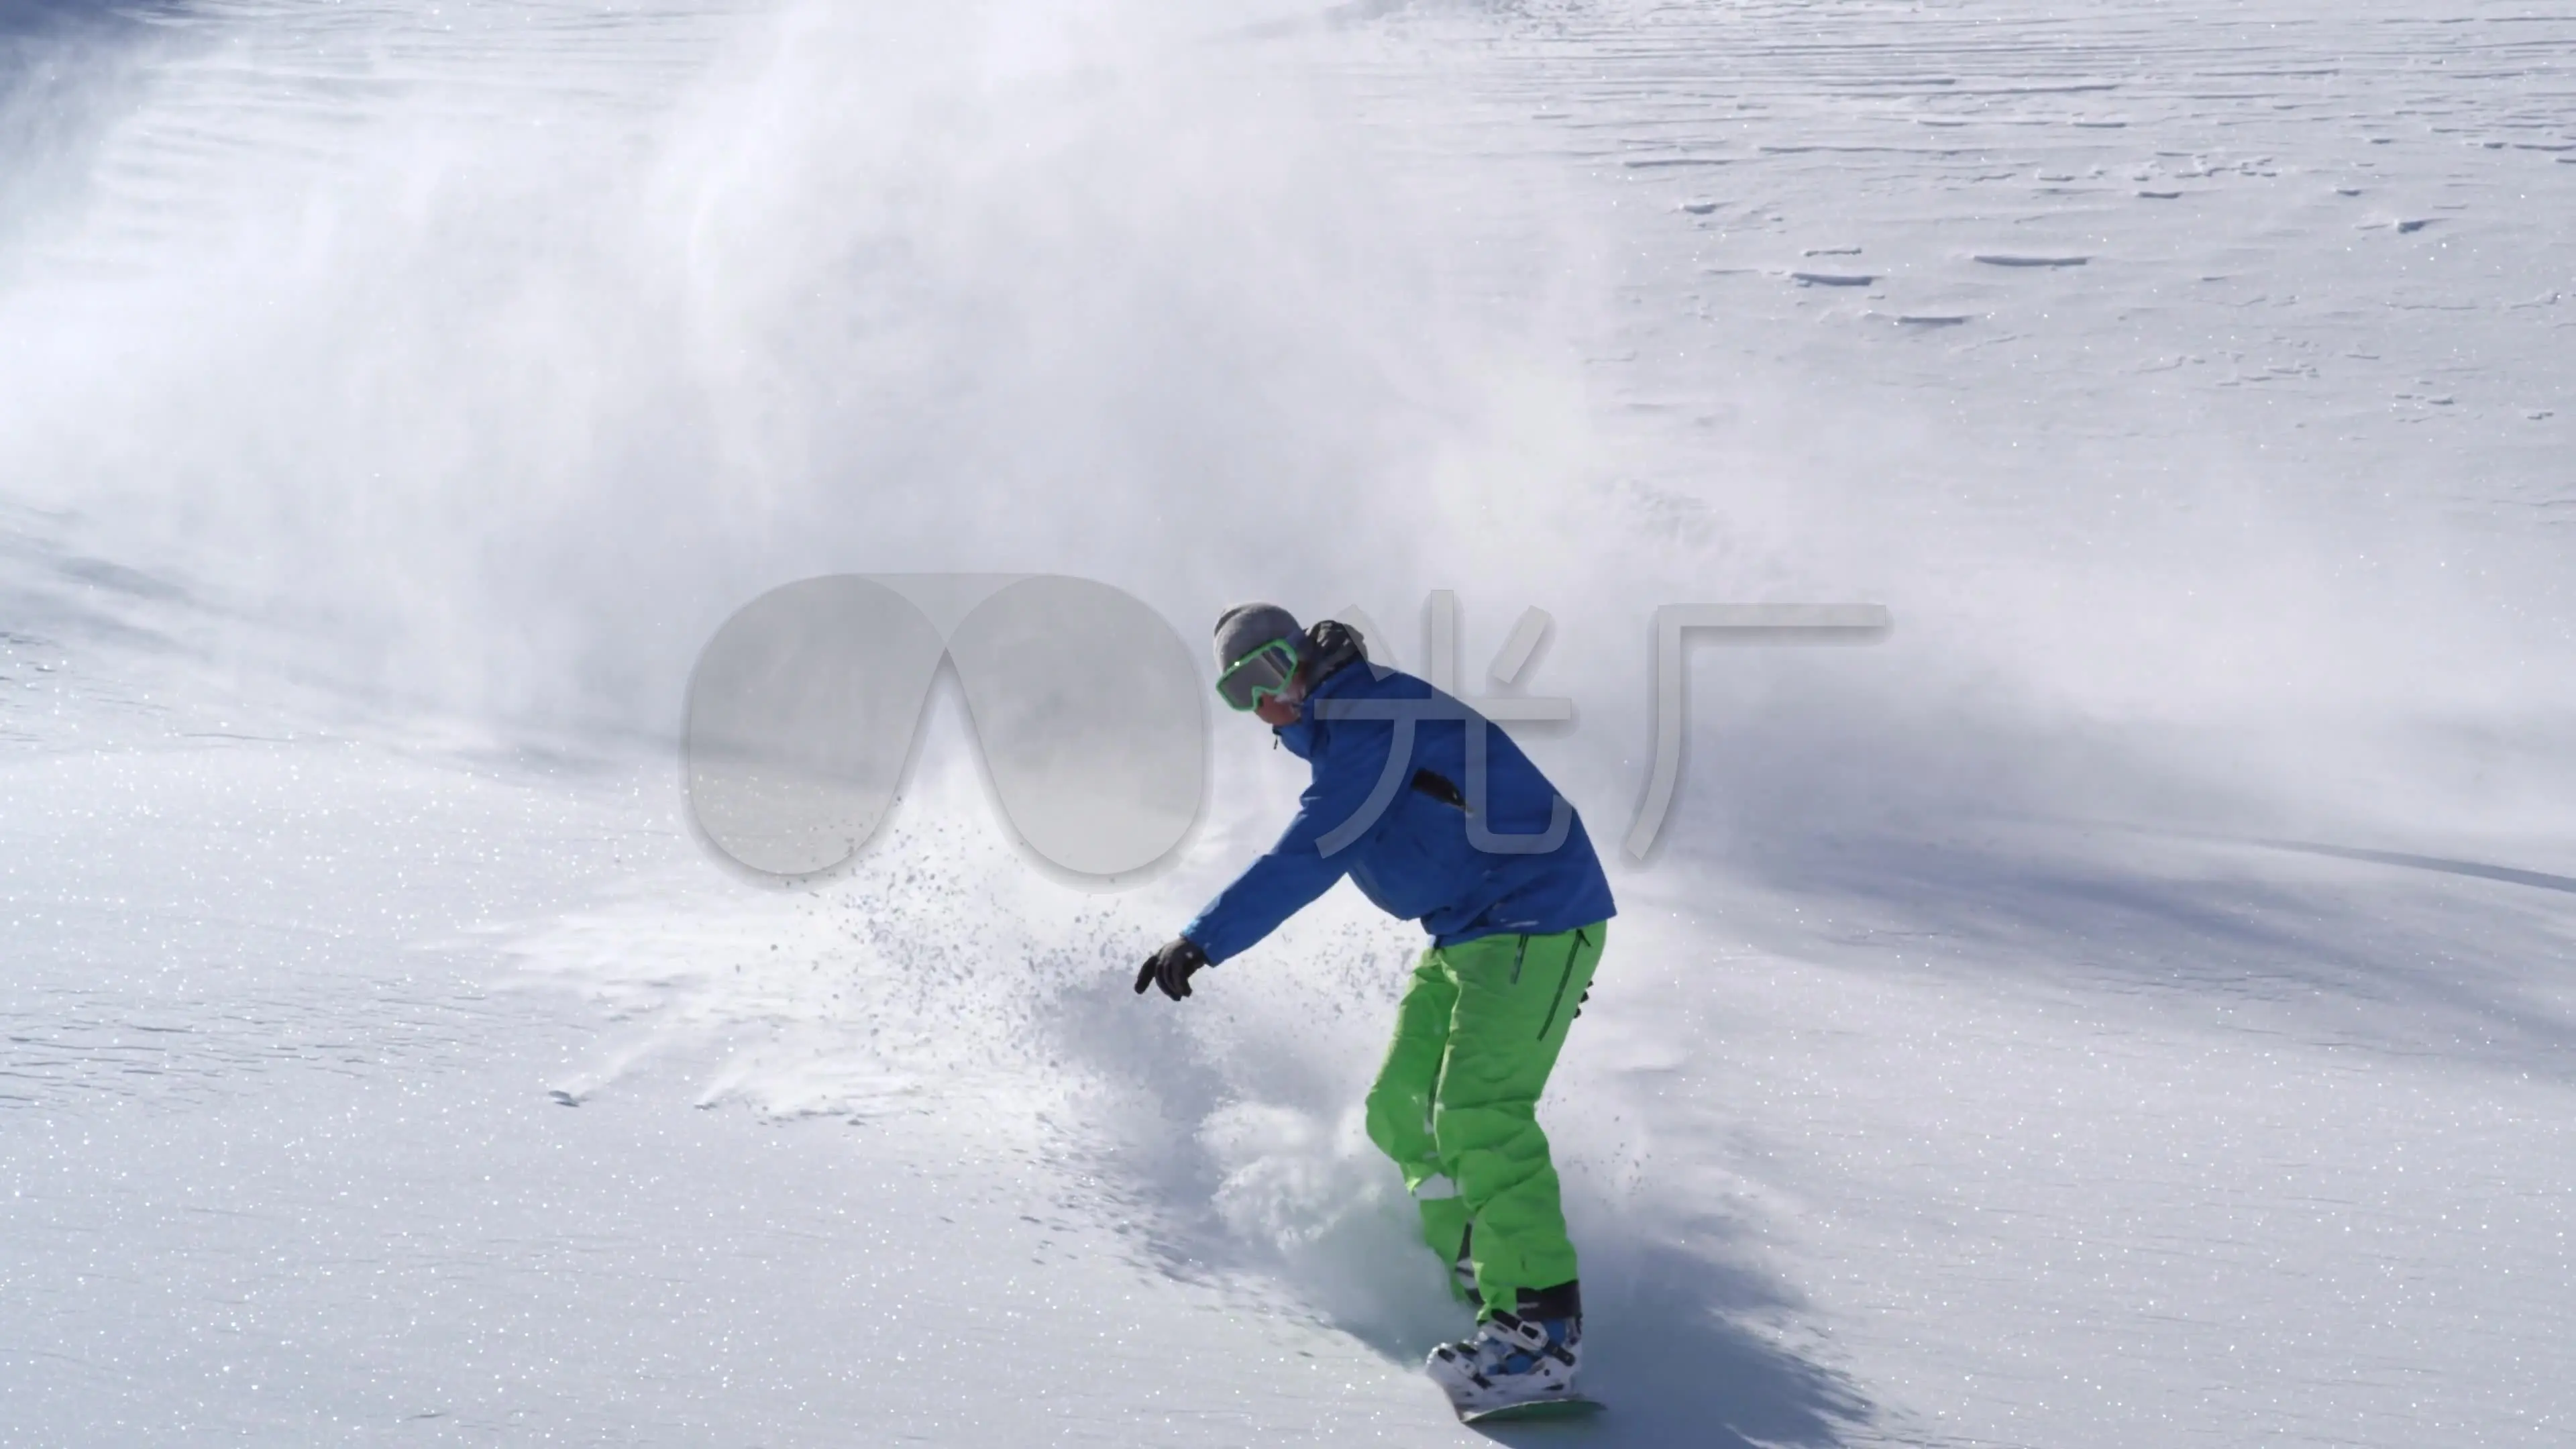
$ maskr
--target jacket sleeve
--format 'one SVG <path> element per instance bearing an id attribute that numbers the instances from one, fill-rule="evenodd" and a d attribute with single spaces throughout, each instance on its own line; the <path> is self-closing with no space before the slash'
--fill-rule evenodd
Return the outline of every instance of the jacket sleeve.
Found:
<path id="1" fill-rule="evenodd" d="M 1276 843 L 1205 907 L 1181 933 L 1199 946 L 1213 964 L 1249 949 L 1336 883 L 1346 871 L 1357 848 L 1357 841 L 1328 857 L 1319 842 L 1363 809 L 1383 767 L 1393 731 L 1373 723 L 1355 728 L 1353 722 L 1337 726 L 1330 747 L 1315 761 L 1314 778 L 1301 798 L 1299 811 Z"/>

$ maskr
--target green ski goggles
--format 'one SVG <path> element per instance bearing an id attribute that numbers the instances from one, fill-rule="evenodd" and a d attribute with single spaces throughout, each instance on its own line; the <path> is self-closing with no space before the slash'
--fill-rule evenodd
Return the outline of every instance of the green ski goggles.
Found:
<path id="1" fill-rule="evenodd" d="M 1216 690 L 1225 703 L 1235 711 L 1251 711 L 1266 699 L 1283 693 L 1300 660 L 1294 642 L 1283 638 L 1264 644 L 1229 667 L 1216 682 Z"/>

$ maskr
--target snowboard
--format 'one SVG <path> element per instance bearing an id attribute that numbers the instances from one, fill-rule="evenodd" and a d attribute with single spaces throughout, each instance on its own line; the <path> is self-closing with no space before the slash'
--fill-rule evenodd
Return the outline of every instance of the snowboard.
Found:
<path id="1" fill-rule="evenodd" d="M 1606 1406 L 1598 1401 L 1577 1396 L 1565 1396 L 1527 1401 L 1477 1410 L 1460 1410 L 1458 1416 L 1462 1423 L 1474 1425 L 1555 1420 L 1586 1417 L 1604 1410 Z"/>

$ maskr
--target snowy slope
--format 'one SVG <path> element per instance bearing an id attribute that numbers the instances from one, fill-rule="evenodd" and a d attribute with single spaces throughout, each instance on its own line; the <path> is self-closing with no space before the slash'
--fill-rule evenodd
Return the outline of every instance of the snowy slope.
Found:
<path id="1" fill-rule="evenodd" d="M 1646 777 L 1650 614 L 1662 602 L 1879 601 L 1898 627 L 1873 649 L 1698 649 L 1688 774 L 1659 848 L 1618 865 L 1615 941 L 1548 1105 L 1584 1265 L 1601 1421 L 1554 1437 L 1612 1444 L 2557 1444 L 2575 1416 L 2576 915 L 2568 523 L 2576 439 L 2576 13 L 2367 4 L 1237 5 L 1189 12 L 1113 2 L 874 15 L 846 7 L 220 4 L 0 14 L 0 1301 L 0 1443 L 1470 1443 L 1412 1365 L 1459 1325 L 1355 1116 L 1415 935 L 1340 891 L 1176 1008 L 1129 994 L 1133 963 L 1268 838 L 1298 771 L 1223 719 L 1201 828 L 1144 882 L 1087 890 L 1032 867 L 990 807 L 952 685 L 925 721 L 912 789 L 869 852 L 839 876 L 784 889 L 718 866 L 688 831 L 672 743 L 688 664 L 727 612 L 777 582 L 836 569 L 1060 570 L 1132 590 L 1189 636 L 1240 597 L 1364 611 L 1422 668 L 1431 590 L 1459 592 L 1468 684 L 1526 605 L 1555 619 L 1526 690 L 1576 700 L 1575 724 L 1531 735 L 1605 846 L 1625 835 Z"/>

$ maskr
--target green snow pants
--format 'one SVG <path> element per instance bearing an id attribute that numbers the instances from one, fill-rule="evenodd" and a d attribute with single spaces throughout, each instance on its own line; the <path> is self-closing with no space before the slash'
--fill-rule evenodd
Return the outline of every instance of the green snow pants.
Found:
<path id="1" fill-rule="evenodd" d="M 1401 1002 L 1393 1042 L 1366 1104 L 1367 1134 L 1398 1166 L 1419 1204 L 1426 1241 L 1446 1265 L 1468 1250 L 1486 1312 L 1515 1310 L 1520 1290 L 1554 1287 L 1577 1278 L 1577 1262 L 1563 1219 L 1558 1178 L 1534 1111 L 1604 945 L 1606 922 L 1550 935 L 1495 935 L 1424 952 Z"/>

